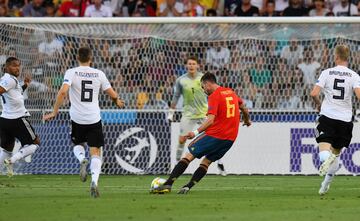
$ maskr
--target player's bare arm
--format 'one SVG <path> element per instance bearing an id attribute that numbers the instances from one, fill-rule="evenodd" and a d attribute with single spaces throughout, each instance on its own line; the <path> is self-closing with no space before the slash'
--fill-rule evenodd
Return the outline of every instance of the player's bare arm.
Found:
<path id="1" fill-rule="evenodd" d="M 310 94 L 310 95 L 314 101 L 316 106 L 316 110 L 320 112 L 321 108 L 321 102 L 319 96 L 319 95 L 321 91 L 321 87 L 317 85 L 315 85 L 313 89 Z"/>
<path id="2" fill-rule="evenodd" d="M 243 126 L 244 125 L 248 127 L 251 126 L 252 123 L 250 119 L 250 115 L 248 110 L 247 107 L 243 104 L 241 104 L 239 108 L 241 112 L 243 117 L 244 122 Z"/>
<path id="3" fill-rule="evenodd" d="M 359 101 L 360 99 L 360 88 L 355 88 L 354 91 L 356 96 Z"/>
<path id="4" fill-rule="evenodd" d="M 26 75 L 24 79 L 24 85 L 22 85 L 22 90 L 25 91 L 27 89 L 31 82 L 31 76 L 30 75 Z"/>
<path id="5" fill-rule="evenodd" d="M 113 88 L 110 88 L 104 91 L 110 96 L 110 97 L 115 105 L 117 105 L 117 107 L 122 108 L 124 108 L 125 104 L 123 100 L 119 99 L 118 96 L 117 92 L 115 92 Z"/>
<path id="6" fill-rule="evenodd" d="M 59 109 L 63 103 L 68 93 L 70 86 L 64 83 L 58 92 L 57 96 L 53 109 L 52 113 L 44 115 L 42 119 L 46 121 L 51 120 L 57 116 Z"/>
<path id="7" fill-rule="evenodd" d="M 0 85 L 0 95 L 6 92 L 6 90 L 2 87 Z"/>

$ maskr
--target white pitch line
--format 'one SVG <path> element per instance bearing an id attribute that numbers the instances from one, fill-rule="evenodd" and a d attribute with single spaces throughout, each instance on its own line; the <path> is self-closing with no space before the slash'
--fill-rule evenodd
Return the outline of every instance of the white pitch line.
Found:
<path id="1" fill-rule="evenodd" d="M 236 187 L 231 186 L 227 187 L 196 187 L 196 191 L 213 191 L 218 190 L 222 191 L 231 190 L 241 190 L 274 191 L 280 191 L 285 188 L 271 187 L 253 187 L 249 186 L 241 187 Z M 59 189 L 63 190 L 70 189 L 86 189 L 90 188 L 86 185 L 87 186 L 47 186 L 43 185 L 31 186 L 20 185 L 22 186 L 7 187 L 3 185 L 0 185 L 0 190 L 3 189 L 30 189 L 28 190 L 35 189 L 50 189 L 54 190 Z M 109 186 L 100 186 L 100 188 L 109 189 L 118 189 L 115 191 L 120 192 L 145 192 L 143 193 L 149 192 L 150 188 L 139 187 L 127 186 L 111 186 L 107 185 Z M 292 191 L 308 189 L 314 188 L 311 186 L 307 186 L 307 188 L 303 188 L 299 187 L 291 188 Z M 342 190 L 348 191 L 352 191 L 354 190 L 359 191 L 360 187 L 352 188 L 345 188 Z"/>
<path id="2" fill-rule="evenodd" d="M 3 185 L 0 185 L 0 189 L 17 189 L 21 188 L 34 189 L 86 189 L 89 187 L 87 186 L 47 186 L 43 185 L 31 186 L 19 185 L 12 187 L 7 187 Z M 200 190 L 209 191 L 216 190 L 275 190 L 275 188 L 273 187 L 238 187 L 234 188 L 233 186 L 231 187 L 206 187 L 204 188 L 200 187 L 195 189 Z M 138 191 L 149 190 L 149 188 L 138 187 L 128 186 L 99 186 L 102 188 L 116 188 L 120 191 L 133 191 L 131 190 Z"/>

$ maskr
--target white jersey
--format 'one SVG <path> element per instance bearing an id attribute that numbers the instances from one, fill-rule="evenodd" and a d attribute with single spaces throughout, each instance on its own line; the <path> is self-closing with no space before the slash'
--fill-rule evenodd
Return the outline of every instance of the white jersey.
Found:
<path id="1" fill-rule="evenodd" d="M 92 68 L 88 66 L 79 66 L 79 67 L 67 70 L 64 79 L 64 84 L 70 85 L 69 95 L 71 104 L 70 109 L 70 116 L 71 120 L 79 124 L 87 125 L 96 123 L 101 120 L 99 103 L 98 99 L 100 87 L 104 91 L 112 87 L 111 86 L 108 80 L 103 72 L 99 70 Z"/>
<path id="2" fill-rule="evenodd" d="M 346 122 L 350 122 L 352 118 L 352 100 L 353 90 L 356 88 L 360 88 L 360 78 L 358 74 L 347 67 L 337 65 L 339 66 L 322 71 L 320 76 L 316 84 L 321 87 L 324 91 L 325 97 L 322 103 L 321 108 L 320 114 L 328 117 L 332 119 L 340 120 Z"/>
<path id="3" fill-rule="evenodd" d="M 6 92 L 1 95 L 2 106 L 3 108 L 2 112 L 1 117 L 8 119 L 15 119 L 26 116 L 30 116 L 29 112 L 26 109 L 24 103 L 23 91 L 16 77 L 7 73 L 6 72 L 0 80 L 0 86 L 6 90 Z"/>

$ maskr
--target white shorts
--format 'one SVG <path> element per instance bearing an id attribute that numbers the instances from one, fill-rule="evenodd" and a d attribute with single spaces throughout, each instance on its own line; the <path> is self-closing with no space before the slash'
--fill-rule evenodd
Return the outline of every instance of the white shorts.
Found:
<path id="1" fill-rule="evenodd" d="M 186 117 L 182 117 L 180 121 L 180 136 L 183 136 L 187 134 L 187 133 L 192 131 L 198 128 L 204 121 L 205 120 L 201 118 L 199 119 L 190 119 Z"/>

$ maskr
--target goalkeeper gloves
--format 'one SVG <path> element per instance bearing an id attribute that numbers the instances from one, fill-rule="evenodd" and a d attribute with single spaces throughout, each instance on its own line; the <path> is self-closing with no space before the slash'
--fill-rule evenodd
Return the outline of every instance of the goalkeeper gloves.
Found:
<path id="1" fill-rule="evenodd" d="M 169 112 L 167 118 L 171 123 L 174 119 L 174 117 L 175 109 L 171 109 L 173 108 L 169 109 Z"/>

